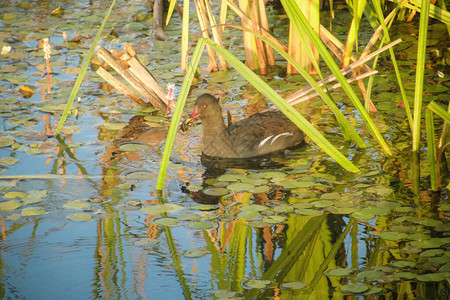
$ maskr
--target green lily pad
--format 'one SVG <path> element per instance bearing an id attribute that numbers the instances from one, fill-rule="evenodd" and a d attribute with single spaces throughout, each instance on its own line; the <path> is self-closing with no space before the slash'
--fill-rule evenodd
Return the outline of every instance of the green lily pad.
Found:
<path id="1" fill-rule="evenodd" d="M 240 218 L 249 219 L 253 219 L 257 218 L 261 216 L 259 212 L 254 210 L 242 210 L 236 215 Z"/>
<path id="2" fill-rule="evenodd" d="M 91 221 L 92 219 L 92 215 L 87 213 L 77 213 L 69 215 L 68 214 L 67 218 L 72 221 L 80 222 L 84 222 Z"/>
<path id="3" fill-rule="evenodd" d="M 408 234 L 400 232 L 384 232 L 380 234 L 380 237 L 386 240 L 396 241 L 407 238 L 408 236 Z"/>
<path id="4" fill-rule="evenodd" d="M 300 215 L 313 216 L 321 215 L 322 213 L 322 212 L 317 210 L 305 208 L 306 209 L 299 209 L 295 210 L 296 213 Z"/>
<path id="5" fill-rule="evenodd" d="M 191 206 L 191 209 L 194 209 L 204 211 L 208 211 L 217 210 L 219 207 L 216 205 L 205 204 L 201 204 L 199 205 L 195 205 Z"/>
<path id="6" fill-rule="evenodd" d="M 437 282 L 447 280 L 447 279 L 449 275 L 448 273 L 429 273 L 427 274 L 419 275 L 415 278 L 420 281 L 430 282 L 431 281 Z"/>
<path id="7" fill-rule="evenodd" d="M 233 291 L 225 290 L 219 290 L 214 293 L 214 297 L 217 299 L 231 299 L 236 296 L 237 293 Z"/>
<path id="8" fill-rule="evenodd" d="M 334 268 L 336 269 L 331 269 L 327 271 L 326 272 L 327 275 L 332 276 L 337 276 L 339 277 L 346 276 L 350 275 L 353 271 L 352 269 L 344 268 Z"/>
<path id="9" fill-rule="evenodd" d="M 207 195 L 211 196 L 215 196 L 220 197 L 228 194 L 229 192 L 229 190 L 225 188 L 221 187 L 211 187 L 204 189 L 202 192 Z"/>
<path id="10" fill-rule="evenodd" d="M 151 147 L 146 144 L 135 142 L 130 142 L 126 143 L 123 143 L 119 145 L 119 149 L 122 151 L 129 152 L 146 151 L 150 149 L 150 148 Z"/>
<path id="11" fill-rule="evenodd" d="M 440 220 L 432 219 L 430 218 L 428 218 L 421 221 L 421 223 L 422 225 L 431 227 L 435 227 L 439 225 L 441 225 L 444 223 Z"/>
<path id="12" fill-rule="evenodd" d="M 227 186 L 228 191 L 229 190 L 235 192 L 247 192 L 255 188 L 255 186 L 251 184 L 247 183 L 233 183 Z"/>
<path id="13" fill-rule="evenodd" d="M 384 276 L 385 276 L 385 273 L 381 271 L 373 270 L 369 270 L 367 271 L 363 271 L 356 274 L 356 277 L 361 280 L 369 281 L 373 281 L 378 280 Z"/>
<path id="14" fill-rule="evenodd" d="M 104 125 L 105 128 L 112 130 L 119 130 L 123 128 L 128 124 L 124 122 L 106 122 Z M 125 150 L 121 149 L 123 151 L 127 151 L 129 150 Z M 126 145 L 128 144 L 123 144 Z M 119 147 L 120 149 L 120 146 Z"/>
<path id="15" fill-rule="evenodd" d="M 254 194 L 265 193 L 269 191 L 270 191 L 270 187 L 266 185 L 262 185 L 264 186 L 257 186 L 249 191 L 250 192 Z"/>
<path id="16" fill-rule="evenodd" d="M 363 211 L 358 211 L 353 213 L 350 215 L 356 219 L 361 220 L 369 220 L 375 218 L 376 215 L 372 213 Z"/>
<path id="17" fill-rule="evenodd" d="M 190 191 L 193 192 L 197 192 L 202 190 L 203 188 L 203 186 L 201 185 L 190 185 L 186 188 Z"/>
<path id="18" fill-rule="evenodd" d="M 277 205 L 273 208 L 275 212 L 280 213 L 292 213 L 294 211 L 294 207 L 288 204 L 279 204 L 281 205 Z"/>
<path id="19" fill-rule="evenodd" d="M 330 200 L 318 200 L 320 201 L 315 201 L 311 203 L 314 207 L 321 208 L 331 206 L 335 203 L 334 202 Z"/>
<path id="20" fill-rule="evenodd" d="M 410 240 L 424 240 L 432 238 L 428 235 L 423 233 L 415 233 L 417 234 L 412 234 L 407 237 Z"/>
<path id="21" fill-rule="evenodd" d="M 295 181 L 288 180 L 285 180 L 281 181 L 277 181 L 277 184 L 287 189 L 306 188 L 308 188 L 314 185 L 314 182 Z"/>
<path id="22" fill-rule="evenodd" d="M 166 217 L 162 217 L 164 218 L 155 219 L 152 221 L 156 224 L 166 226 L 176 226 L 180 224 L 180 223 L 176 218 Z"/>
<path id="23" fill-rule="evenodd" d="M 166 119 L 162 116 L 160 116 L 148 115 L 144 117 L 145 121 L 153 123 L 162 123 L 166 122 Z"/>
<path id="24" fill-rule="evenodd" d="M 210 253 L 206 250 L 199 248 L 192 248 L 194 249 L 190 249 L 183 252 L 182 253 L 183 256 L 191 258 L 198 258 L 206 256 L 206 255 Z"/>
<path id="25" fill-rule="evenodd" d="M 357 294 L 362 293 L 368 290 L 370 288 L 364 284 L 347 284 L 349 285 L 344 285 L 340 287 L 340 290 L 343 292 Z"/>
<path id="26" fill-rule="evenodd" d="M 431 250 L 427 250 L 421 253 L 420 252 L 420 256 L 425 257 L 431 257 L 443 254 L 445 251 L 442 249 L 429 249 Z"/>
<path id="27" fill-rule="evenodd" d="M 263 222 L 264 221 L 271 224 L 277 224 L 285 222 L 287 218 L 285 216 L 277 215 L 272 215 L 274 216 L 269 216 L 265 218 L 264 218 Z"/>
<path id="28" fill-rule="evenodd" d="M 29 193 L 22 192 L 13 191 L 5 193 L 4 197 L 7 198 L 23 198 L 29 195 L 27 194 Z"/>
<path id="29" fill-rule="evenodd" d="M 151 214 L 160 214 L 165 212 L 174 211 L 179 211 L 183 209 L 184 207 L 179 205 L 173 204 L 155 204 L 153 205 L 145 206 L 141 208 L 141 211 Z"/>
<path id="30" fill-rule="evenodd" d="M 373 295 L 379 293 L 383 291 L 383 288 L 375 286 L 370 286 L 368 290 L 369 291 L 364 292 L 363 295 L 367 296 L 369 295 Z"/>
<path id="31" fill-rule="evenodd" d="M 76 200 L 64 204 L 63 207 L 66 208 L 84 210 L 90 210 L 91 208 L 90 204 L 86 202 L 80 200 Z"/>
<path id="32" fill-rule="evenodd" d="M 0 202 L 0 211 L 3 210 L 13 210 L 22 206 L 21 202 L 17 200 L 8 200 L 10 201 Z"/>
<path id="33" fill-rule="evenodd" d="M 216 179 L 219 181 L 221 181 L 234 182 L 240 180 L 244 177 L 243 176 L 239 174 L 225 174 L 220 176 Z"/>
<path id="34" fill-rule="evenodd" d="M 307 286 L 307 284 L 298 281 L 294 281 L 292 282 L 285 282 L 280 285 L 281 288 L 286 289 L 301 289 Z"/>
<path id="35" fill-rule="evenodd" d="M 131 172 L 126 175 L 126 179 L 131 180 L 136 180 L 140 181 L 151 180 L 155 179 L 157 177 L 157 173 L 150 172 L 144 171 L 137 171 L 135 172 Z"/>
<path id="36" fill-rule="evenodd" d="M 1 159 L 0 157 L 0 162 L 1 164 L 12 165 L 16 164 L 19 160 L 19 159 L 11 157 L 2 157 Z"/>
<path id="37" fill-rule="evenodd" d="M 133 242 L 134 247 L 135 246 L 142 247 L 151 247 L 156 245 L 159 244 L 159 241 L 154 239 L 146 238 L 142 238 Z"/>
<path id="38" fill-rule="evenodd" d="M 253 288 L 260 289 L 264 288 L 268 286 L 272 283 L 270 280 L 264 280 L 253 279 L 246 281 L 244 284 L 248 287 Z"/>
<path id="39" fill-rule="evenodd" d="M 183 221 L 197 221 L 201 220 L 202 216 L 196 213 L 192 212 L 187 212 L 189 213 L 185 213 L 177 217 L 178 220 Z"/>
<path id="40" fill-rule="evenodd" d="M 397 272 L 399 273 L 394 273 L 393 275 L 398 278 L 403 279 L 413 279 L 417 277 L 418 276 L 414 273 L 410 272 Z"/>
<path id="41" fill-rule="evenodd" d="M 15 221 L 21 218 L 21 215 L 19 214 L 12 214 L 8 216 L 7 215 L 6 219 L 11 221 Z"/>
<path id="42" fill-rule="evenodd" d="M 213 228 L 213 225 L 211 223 L 203 221 L 192 221 L 187 224 L 187 225 L 189 228 L 196 229 L 209 229 Z"/>
<path id="43" fill-rule="evenodd" d="M 399 261 L 395 261 L 391 264 L 394 266 L 400 268 L 409 267 L 413 267 L 417 264 L 415 262 L 402 260 L 397 260 Z"/>
<path id="44" fill-rule="evenodd" d="M 264 221 L 260 220 L 253 220 L 255 221 L 250 221 L 249 220 L 248 225 L 255 228 L 262 228 L 267 227 L 272 225 Z"/>
<path id="45" fill-rule="evenodd" d="M 425 240 L 411 241 L 410 244 L 411 246 L 418 247 L 423 249 L 430 248 L 437 248 L 447 243 L 449 241 L 447 241 L 443 238 L 431 238 L 427 240 Z"/>
<path id="46" fill-rule="evenodd" d="M 440 211 L 442 211 L 449 212 L 450 210 L 450 203 L 445 204 L 441 205 L 438 207 L 439 212 Z"/>

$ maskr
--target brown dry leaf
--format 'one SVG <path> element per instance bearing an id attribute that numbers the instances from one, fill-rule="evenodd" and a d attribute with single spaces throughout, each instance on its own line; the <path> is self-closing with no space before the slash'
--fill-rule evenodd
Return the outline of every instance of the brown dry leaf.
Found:
<path id="1" fill-rule="evenodd" d="M 21 94 L 24 98 L 28 98 L 32 97 L 34 93 L 32 89 L 30 87 L 23 85 L 22 84 L 19 88 Z"/>

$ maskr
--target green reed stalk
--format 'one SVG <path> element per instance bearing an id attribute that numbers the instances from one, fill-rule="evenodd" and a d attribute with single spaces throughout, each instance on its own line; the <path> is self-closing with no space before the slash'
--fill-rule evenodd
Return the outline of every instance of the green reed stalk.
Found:
<path id="1" fill-rule="evenodd" d="M 423 96 L 424 74 L 425 69 L 426 49 L 427 38 L 428 28 L 428 24 L 430 1 L 428 0 L 422 0 L 422 4 L 421 8 L 419 29 L 418 50 L 416 68 L 415 89 L 414 98 L 414 102 L 413 135 L 412 147 L 413 153 L 418 154 L 420 149 L 421 119 L 422 121 L 422 100 Z"/>
<path id="2" fill-rule="evenodd" d="M 196 70 L 202 53 L 206 43 L 205 39 L 199 39 L 196 47 L 192 56 L 190 63 L 188 67 L 188 71 L 184 79 L 177 101 L 169 128 L 167 136 L 158 177 L 157 186 L 157 190 L 162 190 L 169 161 L 170 156 L 173 146 L 177 132 L 178 126 L 183 110 L 194 76 Z"/>
<path id="3" fill-rule="evenodd" d="M 271 101 L 278 108 L 293 122 L 304 131 L 306 135 L 324 151 L 345 169 L 352 172 L 359 172 L 359 169 L 343 155 L 314 127 L 298 112 L 290 105 L 285 100 L 257 75 L 238 59 L 229 52 L 209 39 L 205 39 L 207 43 L 232 66 L 250 83 L 261 93 Z"/>
<path id="4" fill-rule="evenodd" d="M 435 135 L 434 121 L 433 117 L 433 113 L 431 109 L 426 109 L 425 118 L 426 116 L 426 130 L 428 154 L 428 161 L 430 169 L 431 190 L 437 191 L 438 187 L 438 174 L 436 154 Z"/>
<path id="5" fill-rule="evenodd" d="M 314 32 L 302 13 L 292 0 L 281 0 L 282 3 L 289 18 L 299 32 L 302 31 L 306 32 L 321 56 L 344 90 L 358 111 L 373 135 L 380 145 L 385 154 L 390 156 L 392 153 L 381 134 L 378 130 L 361 102 L 357 97 L 351 86 L 347 82 L 345 78 L 340 71 L 339 67 L 337 66 L 332 57 L 325 47 L 325 45 L 321 42 L 319 37 Z"/>
<path id="6" fill-rule="evenodd" d="M 57 136 L 59 136 L 60 132 L 69 113 L 71 107 L 80 87 L 88 67 L 94 53 L 96 47 L 101 37 L 106 23 L 111 13 L 113 7 L 116 1 L 117 0 L 113 0 L 108 11 L 107 12 L 99 29 L 93 41 L 90 49 L 84 61 L 79 74 L 77 78 L 73 88 L 70 94 L 64 110 L 57 127 L 55 134 Z"/>

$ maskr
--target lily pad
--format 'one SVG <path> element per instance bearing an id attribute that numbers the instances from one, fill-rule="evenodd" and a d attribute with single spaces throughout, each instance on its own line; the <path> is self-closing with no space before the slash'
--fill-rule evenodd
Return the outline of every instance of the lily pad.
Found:
<path id="1" fill-rule="evenodd" d="M 253 219 L 257 218 L 261 216 L 259 212 L 254 210 L 242 210 L 236 215 L 240 218 L 249 219 Z"/>
<path id="2" fill-rule="evenodd" d="M 414 241 L 410 242 L 410 245 L 416 247 L 423 248 L 421 249 L 432 248 L 436 248 L 441 246 L 447 243 L 446 239 L 442 238 L 431 238 L 427 240 L 422 240 Z"/>
<path id="3" fill-rule="evenodd" d="M 420 256 L 425 257 L 431 257 L 443 254 L 445 251 L 442 249 L 429 249 L 431 250 L 427 250 L 421 253 L 420 252 Z"/>
<path id="4" fill-rule="evenodd" d="M 262 228 L 270 226 L 271 224 L 268 223 L 264 221 L 260 220 L 253 220 L 255 221 L 250 221 L 249 220 L 248 225 L 255 228 Z"/>
<path id="5" fill-rule="evenodd" d="M 183 206 L 178 205 L 174 204 L 155 204 L 153 205 L 145 206 L 141 208 L 141 211 L 151 214 L 160 214 L 165 212 L 174 211 L 179 211 L 183 209 Z"/>
<path id="6" fill-rule="evenodd" d="M 137 172 L 132 172 L 127 174 L 126 177 L 129 180 L 140 180 L 138 181 L 152 180 L 156 178 L 157 177 L 157 173 L 155 173 L 144 171 L 135 171 Z"/>
<path id="7" fill-rule="evenodd" d="M 202 192 L 207 195 L 211 196 L 215 196 L 220 197 L 228 194 L 229 192 L 229 190 L 225 188 L 221 187 L 211 187 L 204 189 Z"/>
<path id="8" fill-rule="evenodd" d="M 124 122 L 106 122 L 104 125 L 105 128 L 112 130 L 119 130 L 123 128 L 128 124 Z M 125 150 L 121 149 L 123 151 L 128 151 L 130 150 Z M 124 144 L 122 145 L 126 145 L 128 144 Z M 118 147 L 120 148 L 120 146 Z"/>
<path id="9" fill-rule="evenodd" d="M 240 180 L 244 177 L 243 176 L 239 174 L 225 174 L 220 176 L 216 179 L 219 181 L 223 181 L 232 182 Z"/>
<path id="10" fill-rule="evenodd" d="M 378 280 L 384 276 L 385 274 L 384 272 L 375 270 L 370 270 L 366 271 L 363 271 L 356 274 L 356 277 L 361 280 L 369 281 L 373 281 Z"/>
<path id="11" fill-rule="evenodd" d="M 246 281 L 244 284 L 248 287 L 253 288 L 260 289 L 264 288 L 268 286 L 272 283 L 270 280 L 264 280 L 253 279 Z"/>
<path id="12" fill-rule="evenodd" d="M 250 192 L 254 194 L 265 193 L 269 191 L 270 191 L 270 187 L 266 185 L 262 185 L 264 186 L 257 186 L 249 191 Z"/>
<path id="13" fill-rule="evenodd" d="M 122 151 L 129 152 L 146 151 L 150 149 L 150 148 L 151 147 L 146 144 L 135 142 L 132 143 L 130 142 L 126 143 L 123 143 L 119 145 L 119 149 Z"/>
<path id="14" fill-rule="evenodd" d="M 393 275 L 398 278 L 403 279 L 413 279 L 417 277 L 418 276 L 414 273 L 410 272 L 397 272 L 399 273 L 394 273 Z"/>
<path id="15" fill-rule="evenodd" d="M 281 288 L 286 289 L 301 289 L 307 286 L 308 285 L 302 282 L 296 281 L 292 281 L 294 282 L 285 282 L 280 285 Z"/>
<path id="16" fill-rule="evenodd" d="M 343 292 L 351 293 L 356 294 L 362 293 L 368 290 L 370 288 L 364 284 L 347 284 L 349 285 L 344 285 L 340 287 L 340 290 Z"/>
<path id="17" fill-rule="evenodd" d="M 187 212 L 189 213 L 185 213 L 177 217 L 178 220 L 183 221 L 197 221 L 201 220 L 202 216 L 196 213 L 192 212 Z"/>
<path id="18" fill-rule="evenodd" d="M 233 291 L 225 290 L 219 290 L 214 293 L 214 297 L 217 299 L 230 299 L 236 296 L 237 293 Z"/>
<path id="19" fill-rule="evenodd" d="M 334 202 L 330 200 L 318 200 L 320 201 L 315 201 L 311 203 L 314 207 L 321 208 L 331 206 L 335 203 Z"/>
<path id="20" fill-rule="evenodd" d="M 199 248 L 192 248 L 194 249 L 190 249 L 183 252 L 183 256 L 191 258 L 198 258 L 206 256 L 206 255 L 210 253 L 206 250 Z"/>
<path id="21" fill-rule="evenodd" d="M 63 207 L 66 208 L 84 210 L 90 210 L 91 208 L 90 204 L 86 202 L 80 200 L 76 200 L 64 204 Z"/>
<path id="22" fill-rule="evenodd" d="M 408 234 L 400 232 L 384 232 L 380 234 L 380 237 L 386 240 L 396 241 L 407 238 L 408 236 Z"/>
<path id="23" fill-rule="evenodd" d="M 139 239 L 134 242 L 133 243 L 134 246 L 145 247 L 151 247 L 156 245 L 159 244 L 159 241 L 154 239 L 146 238 L 143 238 Z"/>
<path id="24" fill-rule="evenodd" d="M 322 212 L 317 210 L 305 208 L 306 209 L 299 209 L 295 210 L 296 213 L 300 215 L 313 216 L 321 215 L 322 213 Z"/>
<path id="25" fill-rule="evenodd" d="M 21 202 L 17 200 L 8 200 L 10 201 L 0 202 L 0 211 L 3 210 L 13 210 L 22 206 Z"/>
<path id="26" fill-rule="evenodd" d="M 2 164 L 11 165 L 16 164 L 19 160 L 19 159 L 11 157 L 3 157 L 1 158 L 0 159 L 0 163 Z"/>
<path id="27" fill-rule="evenodd" d="M 29 195 L 27 194 L 29 193 L 15 191 L 11 191 L 6 193 L 5 193 L 4 197 L 7 198 L 23 198 Z"/>
<path id="28" fill-rule="evenodd" d="M 162 217 L 164 218 L 155 219 L 152 221 L 156 224 L 166 226 L 176 226 L 180 224 L 180 223 L 176 218 L 166 217 Z"/>
<path id="29" fill-rule="evenodd" d="M 336 269 L 331 269 L 327 271 L 326 272 L 327 275 L 332 276 L 337 276 L 339 277 L 346 276 L 350 275 L 353 271 L 352 269 L 344 268 L 334 268 Z"/>
<path id="30" fill-rule="evenodd" d="M 202 211 L 208 211 L 217 210 L 219 207 L 217 205 L 201 204 L 199 205 L 195 205 L 191 206 L 191 209 L 201 210 Z"/>
<path id="31" fill-rule="evenodd" d="M 211 223 L 203 221 L 192 221 L 187 224 L 187 225 L 189 228 L 196 229 L 209 229 L 213 228 L 213 225 Z"/>
<path id="32" fill-rule="evenodd" d="M 233 183 L 227 186 L 228 191 L 229 190 L 235 192 L 247 192 L 251 190 L 256 187 L 252 184 L 246 183 Z"/>
<path id="33" fill-rule="evenodd" d="M 67 218 L 72 221 L 80 222 L 84 222 L 91 221 L 92 219 L 92 215 L 87 213 L 77 213 L 69 215 L 68 214 Z"/>
<path id="34" fill-rule="evenodd" d="M 409 267 L 413 267 L 417 264 L 415 262 L 402 260 L 397 260 L 399 261 L 395 261 L 391 264 L 394 265 L 395 267 L 402 268 Z"/>

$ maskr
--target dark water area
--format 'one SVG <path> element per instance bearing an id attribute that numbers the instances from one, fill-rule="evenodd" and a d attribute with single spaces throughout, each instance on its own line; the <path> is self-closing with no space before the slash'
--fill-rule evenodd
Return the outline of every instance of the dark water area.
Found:
<path id="1" fill-rule="evenodd" d="M 443 178 L 444 188 L 440 193 L 431 193 L 424 132 L 419 196 L 412 193 L 411 135 L 404 110 L 397 105 L 401 99 L 389 55 L 380 56 L 372 98 L 379 111 L 372 119 L 395 154 L 390 158 L 385 156 L 355 109 L 340 90 L 332 92 L 333 98 L 369 147 L 362 149 L 344 141 L 341 131 L 327 106 L 319 98 L 298 105 L 298 110 L 362 171 L 356 174 L 346 172 L 308 139 L 304 144 L 267 159 L 263 168 L 223 165 L 219 170 L 201 165 L 201 124 L 177 135 L 163 191 L 157 192 L 156 183 L 170 119 L 134 105 L 132 101 L 110 89 L 90 66 L 59 141 L 52 135 L 109 1 L 34 1 L 30 2 L 4 1 L 0 3 L 0 47 L 11 46 L 11 52 L 0 55 L 0 224 L 0 297 L 6 299 L 263 299 L 448 299 L 450 274 L 448 176 Z M 124 43 L 132 43 L 142 63 L 147 66 L 163 88 L 174 82 L 177 93 L 185 77 L 180 68 L 181 18 L 176 13 L 165 30 L 170 39 L 164 42 L 153 39 L 151 10 L 145 1 L 118 1 L 107 24 L 100 45 L 110 50 L 122 51 Z M 238 120 L 269 107 L 261 95 L 234 70 L 206 75 L 193 86 L 185 112 L 190 113 L 197 95 L 214 91 L 222 100 L 222 106 Z M 449 62 L 450 42 L 444 25 L 431 20 L 424 94 L 425 102 L 434 101 L 446 108 L 450 99 Z M 394 22 L 391 39 L 400 37 L 404 40 L 395 50 L 408 97 L 413 100 L 418 21 L 416 16 L 412 23 Z M 283 60 L 277 56 L 278 66 L 262 77 L 280 94 L 286 96 L 306 85 L 299 75 L 285 75 Z M 332 31 L 341 41 L 345 40 L 351 19 L 346 9 L 338 4 Z M 287 42 L 287 18 L 269 5 L 268 14 L 275 37 Z M 229 51 L 244 60 L 241 32 L 225 29 Z M 51 95 L 47 95 L 48 81 L 41 39 L 51 38 Z M 362 23 L 359 42 L 364 47 L 372 33 L 369 24 Z M 193 35 L 198 33 L 198 20 L 193 16 L 190 29 Z M 441 135 L 442 119 L 435 118 L 436 133 Z M 50 14 L 61 4 L 64 10 L 62 15 Z M 200 63 L 203 69 L 208 61 L 205 54 Z M 234 14 L 228 22 L 241 23 Z M 363 98 L 357 86 L 353 85 L 358 97 Z"/>

